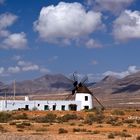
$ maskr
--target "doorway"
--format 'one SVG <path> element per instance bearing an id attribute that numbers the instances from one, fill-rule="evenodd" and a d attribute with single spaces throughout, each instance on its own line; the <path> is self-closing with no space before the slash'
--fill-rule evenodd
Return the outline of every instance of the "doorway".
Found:
<path id="1" fill-rule="evenodd" d="M 69 106 L 69 110 L 74 111 L 78 110 L 77 109 L 77 105 L 75 104 L 70 104 Z"/>

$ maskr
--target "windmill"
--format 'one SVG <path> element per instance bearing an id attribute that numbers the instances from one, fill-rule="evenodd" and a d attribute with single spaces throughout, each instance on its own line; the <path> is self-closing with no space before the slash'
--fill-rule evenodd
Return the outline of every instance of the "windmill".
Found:
<path id="1" fill-rule="evenodd" d="M 80 82 L 78 82 L 78 77 L 76 73 L 73 73 L 71 80 L 73 85 L 72 92 L 66 99 L 67 100 L 71 99 L 74 95 L 75 96 L 75 100 L 80 101 L 81 101 L 82 105 L 82 109 L 92 109 L 93 107 L 93 97 L 101 107 L 102 110 L 104 110 L 104 107 L 97 97 L 93 94 L 91 90 L 90 91 L 86 84 L 87 80 L 88 82 L 88 77 L 87 75 L 82 78 Z"/>

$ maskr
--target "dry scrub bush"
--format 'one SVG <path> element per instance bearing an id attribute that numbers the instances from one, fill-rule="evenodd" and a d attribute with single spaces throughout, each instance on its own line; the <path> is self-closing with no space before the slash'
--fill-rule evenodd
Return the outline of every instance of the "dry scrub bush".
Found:
<path id="1" fill-rule="evenodd" d="M 52 113 L 48 113 L 48 114 L 42 117 L 37 117 L 33 118 L 33 120 L 39 123 L 51 123 L 56 122 L 57 115 Z"/>
<path id="2" fill-rule="evenodd" d="M 117 110 L 115 110 L 110 114 L 115 115 L 125 115 L 124 111 L 116 109 Z"/>
<path id="3" fill-rule="evenodd" d="M 12 115 L 10 113 L 4 112 L 0 112 L 0 123 L 6 123 L 12 119 Z"/>
<path id="4" fill-rule="evenodd" d="M 58 132 L 59 134 L 68 133 L 68 131 L 63 128 L 59 128 Z"/>
<path id="5" fill-rule="evenodd" d="M 14 119 L 19 120 L 24 120 L 28 119 L 28 117 L 26 113 L 22 113 L 24 114 L 20 114 L 13 117 Z"/>
<path id="6" fill-rule="evenodd" d="M 78 119 L 77 115 L 75 114 L 65 114 L 64 116 L 60 117 L 57 118 L 58 122 L 63 123 L 64 122 L 68 122 L 70 120 L 74 120 Z"/>
<path id="7" fill-rule="evenodd" d="M 137 136 L 136 140 L 140 140 L 140 136 Z"/>

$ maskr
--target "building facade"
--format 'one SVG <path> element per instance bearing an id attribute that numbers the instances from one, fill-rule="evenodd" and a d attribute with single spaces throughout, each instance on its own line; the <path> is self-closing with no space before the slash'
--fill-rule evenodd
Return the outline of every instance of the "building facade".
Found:
<path id="1" fill-rule="evenodd" d="M 42 100 L 15 100 L 16 101 L 12 100 L 1 100 L 0 103 L 0 111 L 6 111 L 19 110 L 23 109 L 28 110 L 71 110 L 80 111 L 81 109 L 81 101 L 66 101 L 60 100 L 56 101 L 50 100 L 52 101 Z"/>

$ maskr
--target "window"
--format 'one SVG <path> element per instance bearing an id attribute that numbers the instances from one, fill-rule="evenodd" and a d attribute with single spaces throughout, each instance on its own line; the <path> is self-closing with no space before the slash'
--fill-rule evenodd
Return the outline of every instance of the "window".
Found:
<path id="1" fill-rule="evenodd" d="M 29 105 L 25 105 L 25 110 L 29 110 Z"/>
<path id="2" fill-rule="evenodd" d="M 44 110 L 49 110 L 49 106 L 48 105 L 44 105 Z"/>
<path id="3" fill-rule="evenodd" d="M 89 106 L 84 106 L 84 109 L 88 110 L 89 108 Z"/>
<path id="4" fill-rule="evenodd" d="M 88 101 L 88 96 L 85 96 L 85 101 Z"/>
<path id="5" fill-rule="evenodd" d="M 53 110 L 56 110 L 56 105 L 53 105 Z"/>
<path id="6" fill-rule="evenodd" d="M 65 105 L 62 105 L 61 108 L 61 110 L 65 110 Z"/>

